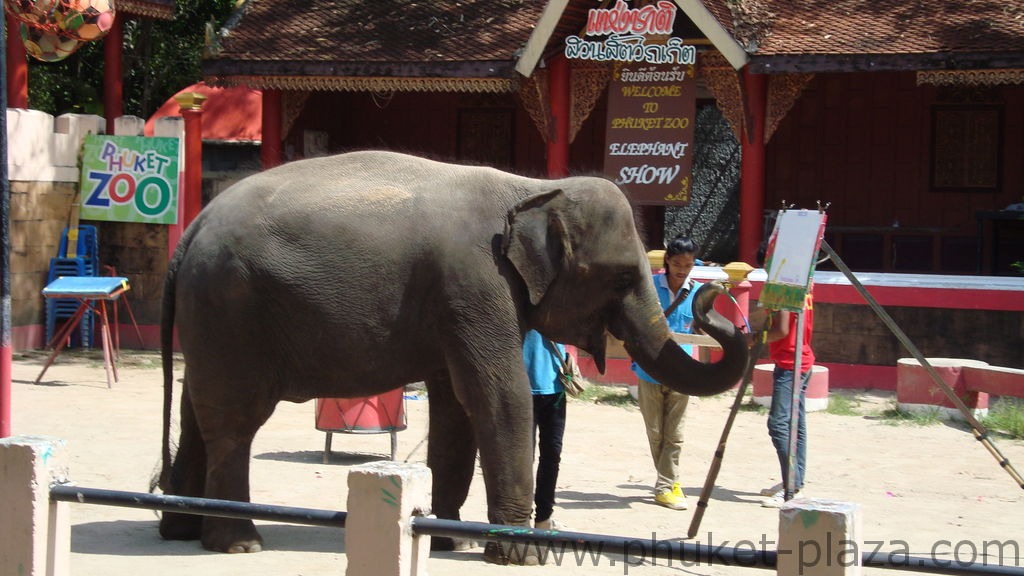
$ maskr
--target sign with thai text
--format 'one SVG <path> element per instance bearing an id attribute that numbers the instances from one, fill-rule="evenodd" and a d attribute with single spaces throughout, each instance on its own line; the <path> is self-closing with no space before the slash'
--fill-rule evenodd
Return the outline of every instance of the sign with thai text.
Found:
<path id="1" fill-rule="evenodd" d="M 588 13 L 588 19 L 584 38 L 574 35 L 566 36 L 564 53 L 567 58 L 600 61 L 645 62 L 653 64 L 670 64 L 691 65 L 696 63 L 696 47 L 684 44 L 681 39 L 672 37 L 663 42 L 647 44 L 647 36 L 656 35 L 671 36 L 676 14 L 675 2 L 664 0 L 639 8 L 630 8 L 624 0 L 618 0 L 613 8 L 591 9 Z"/>
<path id="2" fill-rule="evenodd" d="M 178 173 L 179 139 L 124 136 L 88 135 L 84 143 L 80 186 L 81 194 L 80 218 L 89 220 L 170 224 L 177 223 L 178 203 Z"/>
<path id="3" fill-rule="evenodd" d="M 696 96 L 695 67 L 686 65 L 657 65 L 622 63 L 616 65 L 609 87 L 604 172 L 619 185 L 629 190 L 634 202 L 639 204 L 684 205 L 689 202 L 692 166 Z"/>

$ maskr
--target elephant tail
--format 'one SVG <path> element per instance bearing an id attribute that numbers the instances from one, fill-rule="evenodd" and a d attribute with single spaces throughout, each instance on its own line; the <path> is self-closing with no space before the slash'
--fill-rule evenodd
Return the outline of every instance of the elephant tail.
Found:
<path id="1" fill-rule="evenodd" d="M 158 485 L 166 494 L 171 487 L 170 477 L 172 468 L 171 429 L 171 420 L 173 397 L 173 359 L 176 289 L 176 278 L 179 266 L 184 257 L 196 226 L 190 226 L 179 241 L 174 254 L 168 266 L 168 270 L 163 289 L 161 313 L 161 329 L 160 333 L 161 357 L 163 376 L 163 392 L 162 465 Z"/>

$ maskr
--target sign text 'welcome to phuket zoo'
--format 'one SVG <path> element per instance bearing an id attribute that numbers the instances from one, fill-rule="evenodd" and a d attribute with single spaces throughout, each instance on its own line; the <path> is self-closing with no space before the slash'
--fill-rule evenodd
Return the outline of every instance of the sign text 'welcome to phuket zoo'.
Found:
<path id="1" fill-rule="evenodd" d="M 113 136 L 91 135 L 85 139 L 82 162 L 80 218 L 89 220 L 170 224 L 177 223 L 178 203 L 178 171 L 179 139 L 132 136 Z"/>
<path id="2" fill-rule="evenodd" d="M 686 205 L 691 199 L 692 150 L 696 97 L 696 48 L 672 36 L 677 10 L 675 3 L 667 0 L 632 9 L 624 0 L 618 0 L 612 8 L 589 9 L 585 34 L 589 39 L 567 36 L 564 54 L 569 59 L 613 61 L 612 77 L 609 84 L 604 162 L 604 172 L 620 185 L 628 186 L 633 199 L 641 204 Z"/>

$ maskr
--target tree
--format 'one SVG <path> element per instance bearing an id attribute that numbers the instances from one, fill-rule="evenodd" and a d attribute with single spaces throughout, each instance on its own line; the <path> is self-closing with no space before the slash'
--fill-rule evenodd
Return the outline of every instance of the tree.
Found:
<path id="1" fill-rule="evenodd" d="M 201 60 L 207 22 L 218 29 L 230 15 L 236 4 L 236 0 L 176 0 L 175 17 L 169 21 L 134 17 L 125 21 L 123 49 L 123 105 L 125 114 L 147 118 L 169 98 L 182 88 L 201 80 Z M 103 40 L 88 43 L 68 58 L 55 63 L 45 63 L 29 57 L 29 102 L 31 107 L 55 115 L 67 113 L 83 113 L 103 115 Z"/>

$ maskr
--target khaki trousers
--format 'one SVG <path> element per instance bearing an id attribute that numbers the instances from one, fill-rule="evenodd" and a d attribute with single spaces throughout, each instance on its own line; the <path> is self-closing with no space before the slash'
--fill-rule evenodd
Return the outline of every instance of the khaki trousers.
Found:
<path id="1" fill-rule="evenodd" d="M 640 379 L 638 386 L 638 404 L 645 423 L 650 450 L 658 476 L 654 489 L 656 493 L 672 488 L 673 484 L 679 482 L 680 476 L 679 462 L 684 440 L 684 431 L 685 411 L 690 397 L 674 391 L 667 387 Z"/>

